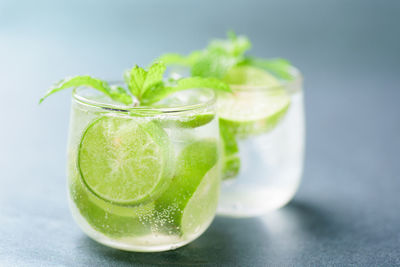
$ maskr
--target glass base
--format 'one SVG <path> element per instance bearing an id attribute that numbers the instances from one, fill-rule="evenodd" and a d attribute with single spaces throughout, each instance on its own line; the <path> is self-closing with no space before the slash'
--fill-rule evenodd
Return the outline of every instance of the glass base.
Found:
<path id="1" fill-rule="evenodd" d="M 132 252 L 159 252 L 173 250 L 183 246 L 191 242 L 193 240 L 189 240 L 172 243 L 168 244 L 160 245 L 156 246 L 156 245 L 149 246 L 143 245 L 132 245 L 125 241 L 125 242 L 121 241 L 121 242 L 113 240 L 105 236 L 99 237 L 100 236 L 94 237 L 88 234 L 90 238 L 94 239 L 93 240 L 106 246 L 121 250 Z M 150 239 L 155 237 L 150 236 L 148 237 L 144 236 L 141 238 L 146 239 Z"/>
<path id="2" fill-rule="evenodd" d="M 121 250 L 133 252 L 159 252 L 173 250 L 183 246 L 198 238 L 202 234 L 203 234 L 213 221 L 214 217 L 212 217 L 210 221 L 202 225 L 201 229 L 198 229 L 195 234 L 182 236 L 161 234 L 157 232 L 135 237 L 131 236 L 123 237 L 117 239 L 115 238 L 111 238 L 97 231 L 90 226 L 84 218 L 80 215 L 79 211 L 71 201 L 69 205 L 74 219 L 85 234 L 95 241 L 106 246 Z"/>
<path id="3" fill-rule="evenodd" d="M 230 188 L 229 184 L 226 185 L 222 184 L 222 191 L 217 212 L 218 215 L 233 217 L 251 217 L 260 216 L 266 213 L 280 208 L 287 204 L 292 199 L 296 192 L 298 185 L 289 188 L 281 189 L 253 187 Z"/>

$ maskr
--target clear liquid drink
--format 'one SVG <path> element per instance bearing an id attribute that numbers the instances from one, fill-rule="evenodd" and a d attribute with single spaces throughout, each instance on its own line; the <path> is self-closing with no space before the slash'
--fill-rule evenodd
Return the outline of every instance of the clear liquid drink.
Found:
<path id="1" fill-rule="evenodd" d="M 214 93 L 210 90 L 193 89 L 176 93 L 150 108 L 144 107 L 129 107 L 113 102 L 101 93 L 88 88 L 77 88 L 73 95 L 68 148 L 68 191 L 70 207 L 73 216 L 80 227 L 89 237 L 107 246 L 130 251 L 161 251 L 173 249 L 185 245 L 198 237 L 207 229 L 215 215 L 219 195 L 220 179 L 219 128 L 215 113 L 216 109 Z"/>
<path id="2" fill-rule="evenodd" d="M 238 217 L 255 216 L 282 207 L 293 198 L 300 183 L 303 166 L 305 129 L 302 84 L 302 78 L 297 69 L 291 69 L 294 79 L 290 81 L 280 81 L 255 69 L 248 68 L 237 72 L 241 74 L 246 73 L 248 77 L 265 78 L 261 83 L 271 84 L 263 86 L 230 85 L 234 92 L 233 96 L 225 94 L 220 97 L 218 111 L 220 118 L 220 126 L 225 148 L 224 178 L 221 188 L 221 196 L 218 210 L 219 214 Z M 229 79 L 234 80 L 238 78 L 234 76 Z"/>

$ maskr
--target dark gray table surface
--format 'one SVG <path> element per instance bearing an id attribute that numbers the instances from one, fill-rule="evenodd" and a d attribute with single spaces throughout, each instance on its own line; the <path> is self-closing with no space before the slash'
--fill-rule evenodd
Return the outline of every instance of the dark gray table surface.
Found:
<path id="1" fill-rule="evenodd" d="M 0 2 L 0 86 L 1 90 L 0 137 L 0 266 L 104 266 L 179 265 L 252 266 L 389 266 L 400 265 L 400 18 L 400 1 L 377 1 L 357 0 L 349 1 L 287 0 L 257 1 L 85 1 L 4 1 Z M 237 219 L 217 217 L 207 232 L 194 242 L 178 250 L 161 253 L 129 253 L 107 248 L 91 240 L 81 232 L 70 216 L 66 199 L 65 157 L 69 110 L 70 91 L 55 95 L 39 107 L 36 102 L 50 84 L 62 77 L 77 74 L 90 74 L 107 79 L 119 79 L 121 71 L 134 63 L 147 64 L 156 56 L 167 51 L 187 52 L 204 45 L 209 38 L 223 35 L 228 28 L 248 34 L 254 43 L 253 54 L 260 56 L 280 56 L 288 58 L 303 71 L 305 78 L 307 129 L 307 149 L 303 181 L 295 198 L 287 207 L 259 218 Z"/>

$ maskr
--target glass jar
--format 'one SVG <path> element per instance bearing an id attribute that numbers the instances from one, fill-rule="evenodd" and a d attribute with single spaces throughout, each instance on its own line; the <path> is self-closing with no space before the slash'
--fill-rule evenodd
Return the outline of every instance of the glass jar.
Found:
<path id="1" fill-rule="evenodd" d="M 213 90 L 194 89 L 176 93 L 153 107 L 132 107 L 114 103 L 102 94 L 94 90 L 84 87 L 75 89 L 73 94 L 68 147 L 68 193 L 71 212 L 76 222 L 87 235 L 98 242 L 111 247 L 131 251 L 163 251 L 178 248 L 192 241 L 201 235 L 211 223 L 215 215 L 219 194 L 220 181 L 219 140 L 218 122 L 215 115 L 216 107 Z"/>

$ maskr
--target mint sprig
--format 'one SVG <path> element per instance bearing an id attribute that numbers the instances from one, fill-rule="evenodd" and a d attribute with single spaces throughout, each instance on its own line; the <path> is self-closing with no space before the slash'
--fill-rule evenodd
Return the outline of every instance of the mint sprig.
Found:
<path id="1" fill-rule="evenodd" d="M 249 39 L 245 36 L 237 36 L 233 31 L 229 31 L 227 34 L 228 38 L 226 39 L 218 39 L 212 40 L 209 44 L 207 48 L 207 50 L 213 52 L 218 51 L 221 53 L 227 54 L 235 58 L 239 61 L 241 60 L 246 52 L 251 49 L 252 45 Z"/>
<path id="2" fill-rule="evenodd" d="M 137 99 L 140 105 L 151 105 L 176 92 L 193 88 L 208 88 L 216 90 L 220 90 L 230 92 L 229 86 L 218 79 L 211 77 L 195 77 L 185 78 L 164 82 L 163 77 L 166 70 L 166 65 L 162 62 L 156 62 L 150 66 L 147 70 L 136 65 L 132 68 L 124 73 L 124 79 L 126 84 L 126 88 L 122 86 L 111 86 L 105 81 L 88 76 L 77 76 L 65 79 L 57 83 L 40 99 L 39 103 L 42 103 L 44 99 L 56 92 L 69 88 L 84 86 L 90 87 L 99 91 L 110 97 L 113 100 L 128 105 L 133 104 L 133 96 Z"/>
<path id="3" fill-rule="evenodd" d="M 190 67 L 192 76 L 207 77 L 214 77 L 223 79 L 228 71 L 235 66 L 242 65 L 248 65 L 264 69 L 274 74 L 278 77 L 284 80 L 292 80 L 293 76 L 291 73 L 291 66 L 290 62 L 284 59 L 264 59 L 251 57 L 246 54 L 251 47 L 252 46 L 250 40 L 244 36 L 237 36 L 234 32 L 230 31 L 227 39 L 218 39 L 212 40 L 204 50 L 193 52 L 187 56 L 183 56 L 175 53 L 166 54 L 159 58 L 165 61 L 166 65 L 178 65 Z"/>
<path id="4" fill-rule="evenodd" d="M 130 71 L 126 72 L 125 77 L 126 80 L 131 93 L 136 96 L 136 97 L 142 105 L 151 105 L 176 92 L 194 88 L 210 88 L 216 90 L 230 91 L 229 87 L 226 83 L 214 78 L 193 77 L 174 80 L 168 84 L 163 81 L 163 75 L 167 69 L 163 62 L 157 62 L 149 67 L 148 71 L 145 70 L 135 65 Z"/>
<path id="5" fill-rule="evenodd" d="M 175 53 L 166 54 L 160 57 L 167 65 L 178 65 L 190 67 L 192 76 L 223 78 L 229 69 L 238 64 L 244 60 L 244 53 L 251 48 L 251 44 L 247 37 L 241 36 L 237 36 L 232 32 L 228 32 L 228 39 L 216 39 L 210 42 L 206 49 L 199 51 L 195 51 L 187 56 L 183 56 Z"/>
<path id="6" fill-rule="evenodd" d="M 106 82 L 102 80 L 88 76 L 75 76 L 73 77 L 64 79 L 60 81 L 53 85 L 39 101 L 39 104 L 43 102 L 47 97 L 55 93 L 68 88 L 73 88 L 83 86 L 91 87 L 99 91 L 100 91 L 114 100 L 128 105 L 132 103 L 132 98 L 122 87 L 116 86 L 111 86 Z"/>

